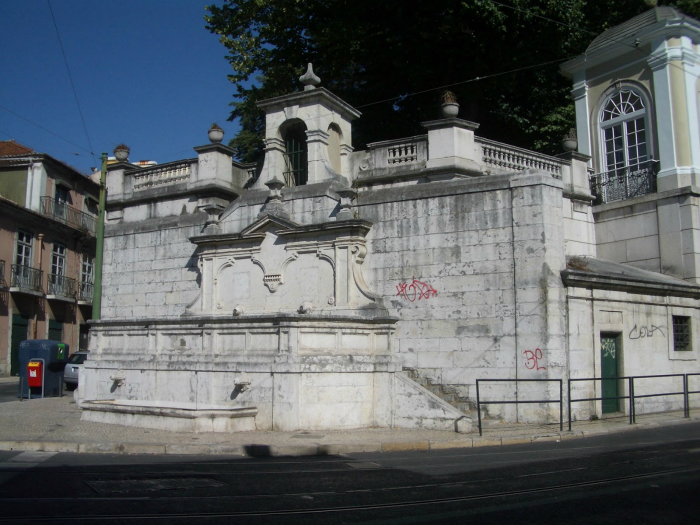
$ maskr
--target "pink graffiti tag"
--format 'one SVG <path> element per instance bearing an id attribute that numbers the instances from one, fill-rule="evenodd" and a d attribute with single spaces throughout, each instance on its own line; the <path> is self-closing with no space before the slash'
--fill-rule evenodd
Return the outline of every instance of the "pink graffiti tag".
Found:
<path id="1" fill-rule="evenodd" d="M 428 299 L 436 296 L 438 292 L 430 285 L 426 283 L 417 280 L 413 277 L 412 283 L 404 282 L 396 286 L 397 290 L 397 296 L 401 296 L 411 302 L 413 302 L 417 299 Z"/>
<path id="2" fill-rule="evenodd" d="M 543 357 L 542 351 L 538 347 L 534 352 L 529 350 L 523 352 L 526 357 L 526 361 L 525 365 L 527 369 L 546 370 L 546 367 L 540 366 L 539 362 Z"/>

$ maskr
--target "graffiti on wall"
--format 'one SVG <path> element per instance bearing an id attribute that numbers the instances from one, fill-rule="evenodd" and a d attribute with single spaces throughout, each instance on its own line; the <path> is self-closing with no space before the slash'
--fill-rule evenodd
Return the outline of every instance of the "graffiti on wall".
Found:
<path id="1" fill-rule="evenodd" d="M 543 358 L 543 354 L 541 349 L 537 348 L 533 351 L 527 350 L 523 352 L 526 358 L 525 365 L 527 369 L 532 370 L 546 370 L 546 367 L 540 366 L 540 362 Z"/>
<path id="2" fill-rule="evenodd" d="M 648 338 L 653 337 L 656 332 L 660 333 L 662 337 L 665 337 L 664 328 L 653 325 L 649 326 L 643 326 L 639 327 L 635 324 L 631 331 L 629 332 L 628 337 L 633 340 L 644 338 Z"/>
<path id="3" fill-rule="evenodd" d="M 411 302 L 422 299 L 428 299 L 436 296 L 438 292 L 429 284 L 416 280 L 414 276 L 411 282 L 403 282 L 396 286 L 397 290 L 397 295 Z"/>

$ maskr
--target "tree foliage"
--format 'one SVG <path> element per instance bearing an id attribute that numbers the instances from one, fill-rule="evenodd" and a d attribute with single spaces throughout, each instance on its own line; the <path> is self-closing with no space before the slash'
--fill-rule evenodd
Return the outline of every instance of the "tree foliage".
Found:
<path id="1" fill-rule="evenodd" d="M 441 93 L 449 87 L 460 101 L 460 117 L 482 123 L 479 135 L 508 143 L 551 153 L 558 152 L 560 139 L 574 122 L 570 81 L 559 74 L 559 63 L 583 53 L 596 34 L 650 8 L 644 0 L 471 0 L 441 0 L 437 3 L 413 0 L 383 0 L 375 3 L 362 0 L 227 0 L 221 7 L 208 5 L 207 28 L 220 36 L 233 70 L 229 78 L 236 88 L 230 120 L 240 119 L 241 131 L 231 142 L 241 160 L 255 160 L 261 155 L 264 117 L 255 102 L 301 89 L 298 79 L 311 61 L 324 86 L 364 113 L 353 125 L 353 145 L 360 148 L 370 142 L 424 133 L 420 122 L 438 118 Z M 692 16 L 698 8 L 696 0 L 678 0 L 677 6 Z"/>

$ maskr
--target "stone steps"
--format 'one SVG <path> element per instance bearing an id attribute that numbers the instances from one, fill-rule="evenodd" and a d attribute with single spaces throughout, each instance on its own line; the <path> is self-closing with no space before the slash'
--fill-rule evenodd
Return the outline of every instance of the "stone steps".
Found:
<path id="1" fill-rule="evenodd" d="M 469 417 L 476 417 L 476 411 L 469 399 L 465 397 L 460 396 L 454 386 L 435 383 L 424 377 L 416 370 L 411 368 L 403 368 L 403 371 L 414 381 L 462 412 L 465 415 Z"/>

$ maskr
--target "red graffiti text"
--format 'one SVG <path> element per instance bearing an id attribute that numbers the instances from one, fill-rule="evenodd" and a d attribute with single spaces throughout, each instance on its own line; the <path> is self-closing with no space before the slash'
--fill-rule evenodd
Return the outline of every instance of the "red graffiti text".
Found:
<path id="1" fill-rule="evenodd" d="M 537 348 L 534 352 L 529 350 L 523 352 L 526 357 L 525 365 L 527 369 L 534 370 L 546 370 L 546 367 L 540 366 L 539 362 L 543 357 L 541 349 Z"/>
<path id="2" fill-rule="evenodd" d="M 397 296 L 401 296 L 411 302 L 422 299 L 428 299 L 436 296 L 438 292 L 430 285 L 426 283 L 417 280 L 413 277 L 412 283 L 404 282 L 396 286 L 397 290 Z"/>

